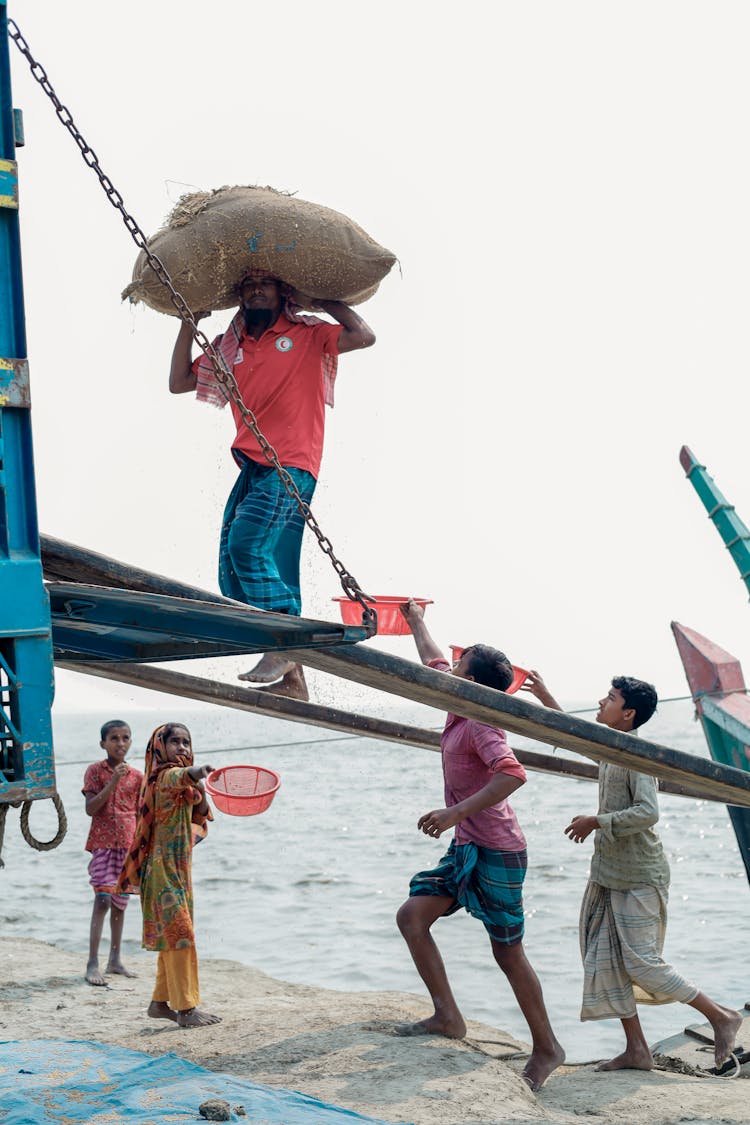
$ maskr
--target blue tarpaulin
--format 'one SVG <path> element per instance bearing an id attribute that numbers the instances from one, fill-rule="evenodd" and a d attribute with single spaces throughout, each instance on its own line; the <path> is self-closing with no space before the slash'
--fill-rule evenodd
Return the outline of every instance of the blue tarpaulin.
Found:
<path id="1" fill-rule="evenodd" d="M 209 1071 L 173 1054 L 154 1056 L 89 1041 L 32 1040 L 0 1042 L 0 1123 L 6 1125 L 68 1125 L 83 1121 L 91 1125 L 153 1125 L 201 1121 L 198 1105 L 211 1098 L 223 1098 L 231 1107 L 244 1106 L 246 1117 L 232 1113 L 232 1121 L 256 1125 L 379 1125 L 385 1124 L 293 1091 L 261 1085 L 226 1074 Z"/>

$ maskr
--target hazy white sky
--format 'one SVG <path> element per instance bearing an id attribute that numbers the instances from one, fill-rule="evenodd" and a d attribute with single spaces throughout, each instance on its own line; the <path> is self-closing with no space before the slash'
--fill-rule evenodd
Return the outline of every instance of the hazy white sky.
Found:
<path id="1" fill-rule="evenodd" d="M 750 618 L 744 586 L 678 464 L 679 447 L 688 443 L 749 523 L 747 307 L 750 287 L 749 8 L 742 2 L 427 2 L 263 6 L 169 0 L 125 7 L 73 0 L 65 5 L 13 0 L 8 9 L 140 224 L 152 233 L 183 191 L 240 183 L 269 184 L 346 212 L 398 255 L 401 265 L 362 311 L 379 336 L 370 352 L 343 357 L 314 511 L 339 554 L 367 591 L 432 597 L 428 621 L 443 644 L 487 641 L 505 649 L 516 664 L 538 667 L 563 699 L 597 698 L 614 673 L 653 678 L 663 695 L 682 694 L 685 683 L 668 624 L 675 617 L 747 658 Z M 137 250 L 13 45 L 14 102 L 24 111 L 27 144 L 19 153 L 22 233 L 39 514 L 42 531 L 213 589 L 222 503 L 233 479 L 230 417 L 166 392 L 175 320 L 119 302 Z M 308 541 L 304 560 L 305 615 L 335 618 L 338 583 L 326 558 Z M 65 707 L 150 698 L 60 672 L 57 701 Z M 319 696 L 356 703 L 357 688 L 319 686 Z M 406 656 L 414 650 L 406 639 L 374 642 Z M 230 679 L 245 660 L 209 666 Z M 216 314 L 208 326 L 221 331 L 229 315 Z"/>

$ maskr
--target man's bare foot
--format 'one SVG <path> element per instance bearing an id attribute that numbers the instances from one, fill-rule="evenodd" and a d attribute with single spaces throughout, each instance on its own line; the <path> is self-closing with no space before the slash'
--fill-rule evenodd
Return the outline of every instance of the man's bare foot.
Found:
<path id="1" fill-rule="evenodd" d="M 239 675 L 238 679 L 248 682 L 270 684 L 284 676 L 295 665 L 282 653 L 270 652 L 265 654 L 254 668 Z"/>
<path id="2" fill-rule="evenodd" d="M 648 1049 L 642 1050 L 628 1047 L 622 1054 L 597 1065 L 596 1071 L 609 1071 L 622 1069 L 653 1070 L 654 1062 L 653 1057 Z"/>
<path id="3" fill-rule="evenodd" d="M 710 1021 L 714 1031 L 715 1061 L 717 1068 L 728 1058 L 735 1046 L 737 1034 L 744 1020 L 738 1011 L 721 1007 L 722 1018 Z"/>
<path id="4" fill-rule="evenodd" d="M 168 1019 L 176 1022 L 178 1019 L 178 1013 L 169 1007 L 166 1002 L 158 1002 L 152 1001 L 147 1010 L 147 1016 L 159 1019 L 159 1018 Z"/>
<path id="5" fill-rule="evenodd" d="M 185 1028 L 199 1027 L 214 1024 L 221 1022 L 221 1017 L 206 1012 L 196 1007 L 183 1011 L 177 1012 L 177 1022 L 178 1026 Z"/>
<path id="6" fill-rule="evenodd" d="M 426 1019 L 412 1023 L 395 1024 L 393 1031 L 396 1036 L 407 1037 L 429 1035 L 441 1035 L 448 1038 L 461 1039 L 466 1036 L 466 1025 L 460 1015 L 451 1019 L 441 1019 L 434 1015 Z"/>
<path id="7" fill-rule="evenodd" d="M 309 694 L 302 666 L 298 664 L 293 664 L 290 669 L 279 682 L 254 688 L 258 691 L 307 701 L 309 701 Z"/>
<path id="8" fill-rule="evenodd" d="M 546 1080 L 553 1071 L 565 1061 L 565 1052 L 559 1043 L 555 1040 L 555 1046 L 550 1050 L 534 1050 L 524 1068 L 522 1075 L 523 1080 L 527 1083 L 532 1092 L 537 1092 L 544 1084 Z"/>
<path id="9" fill-rule="evenodd" d="M 125 968 L 125 966 L 119 961 L 115 962 L 109 962 L 105 970 L 105 975 L 121 975 L 127 978 L 135 978 L 137 974 Z"/>
<path id="10" fill-rule="evenodd" d="M 100 970 L 98 965 L 98 961 L 94 960 L 89 962 L 87 966 L 85 978 L 88 983 L 95 986 L 102 986 L 106 987 L 106 982 L 103 975 Z"/>

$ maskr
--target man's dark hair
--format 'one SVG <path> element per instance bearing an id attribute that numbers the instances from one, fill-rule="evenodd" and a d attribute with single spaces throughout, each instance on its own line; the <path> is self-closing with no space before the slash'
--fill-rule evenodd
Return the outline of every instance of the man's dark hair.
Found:
<path id="1" fill-rule="evenodd" d="M 468 647 L 462 655 L 469 657 L 467 668 L 468 673 L 477 683 L 500 690 L 505 691 L 513 681 L 513 671 L 510 662 L 503 652 L 486 645 L 479 644 Z"/>
<path id="2" fill-rule="evenodd" d="M 101 741 L 104 741 L 110 731 L 116 728 L 125 728 L 129 730 L 131 729 L 128 723 L 122 720 L 111 720 L 104 723 L 101 728 L 100 735 Z"/>
<path id="3" fill-rule="evenodd" d="M 612 679 L 611 683 L 613 688 L 617 689 L 623 697 L 626 708 L 635 710 L 635 717 L 633 723 L 633 730 L 647 722 L 655 712 L 659 700 L 654 685 L 632 677 L 624 676 L 617 676 Z"/>

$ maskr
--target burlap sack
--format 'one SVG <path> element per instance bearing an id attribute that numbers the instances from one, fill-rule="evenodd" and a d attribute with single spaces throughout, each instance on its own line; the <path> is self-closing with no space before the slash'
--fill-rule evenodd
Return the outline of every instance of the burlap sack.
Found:
<path id="1" fill-rule="evenodd" d="M 237 285 L 249 269 L 261 268 L 311 297 L 339 300 L 355 305 L 371 297 L 397 259 L 347 217 L 328 208 L 264 187 L 236 186 L 182 196 L 164 226 L 148 241 L 149 249 L 161 259 L 175 286 L 193 311 L 226 309 L 237 305 Z M 165 288 L 158 280 L 141 251 L 136 261 L 132 281 L 121 294 L 135 303 L 141 301 L 158 311 L 177 315 Z"/>

